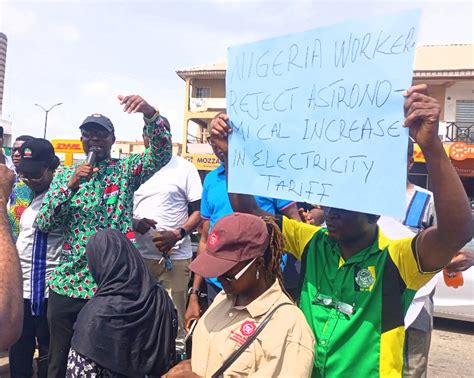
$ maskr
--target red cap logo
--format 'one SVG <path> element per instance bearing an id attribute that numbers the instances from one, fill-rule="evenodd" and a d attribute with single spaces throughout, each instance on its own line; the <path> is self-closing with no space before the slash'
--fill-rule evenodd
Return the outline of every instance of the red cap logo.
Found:
<path id="1" fill-rule="evenodd" d="M 23 153 L 23 157 L 25 158 L 29 158 L 32 157 L 32 150 L 29 148 L 25 148 Z"/>
<path id="2" fill-rule="evenodd" d="M 210 247 L 214 247 L 218 244 L 219 240 L 218 234 L 213 231 L 214 232 L 211 232 L 208 238 L 208 246 Z"/>

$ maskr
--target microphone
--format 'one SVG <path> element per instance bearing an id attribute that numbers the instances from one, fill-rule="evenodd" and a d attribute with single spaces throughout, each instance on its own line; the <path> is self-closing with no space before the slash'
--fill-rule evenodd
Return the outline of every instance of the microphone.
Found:
<path id="1" fill-rule="evenodd" d="M 98 148 L 96 146 L 92 146 L 89 150 L 86 160 L 86 164 L 88 164 L 92 166 L 96 161 L 97 156 L 97 152 Z"/>

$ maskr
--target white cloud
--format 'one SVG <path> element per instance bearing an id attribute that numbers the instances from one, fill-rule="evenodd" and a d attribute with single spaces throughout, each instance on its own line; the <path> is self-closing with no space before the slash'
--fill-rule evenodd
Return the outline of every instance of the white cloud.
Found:
<path id="1" fill-rule="evenodd" d="M 37 18 L 35 14 L 32 10 L 28 9 L 21 9 L 14 6 L 9 2 L 3 2 L 3 6 L 1 6 L 3 0 L 0 0 L 0 31 L 6 32 L 4 33 L 11 36 L 16 35 L 23 35 L 29 33 L 33 28 L 37 22 Z"/>
<path id="2" fill-rule="evenodd" d="M 52 32 L 56 34 L 66 42 L 70 43 L 74 43 L 80 41 L 81 37 L 81 35 L 78 28 L 73 25 L 67 24 L 63 24 L 59 25 L 54 25 L 52 28 Z"/>
<path id="3" fill-rule="evenodd" d="M 82 95 L 89 96 L 104 97 L 109 95 L 111 91 L 111 89 L 108 83 L 101 81 L 92 81 L 94 82 L 89 82 L 82 85 L 81 86 L 80 90 Z"/>

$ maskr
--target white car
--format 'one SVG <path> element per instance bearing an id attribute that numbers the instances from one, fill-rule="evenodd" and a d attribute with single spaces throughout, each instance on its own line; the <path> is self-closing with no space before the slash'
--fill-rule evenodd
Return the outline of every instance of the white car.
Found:
<path id="1" fill-rule="evenodd" d="M 463 275 L 464 284 L 457 288 L 447 287 L 444 281 L 443 275 L 441 272 L 436 289 L 434 300 L 434 316 L 444 318 L 460 320 L 474 322 L 474 267 L 472 267 L 462 273 Z M 469 252 L 474 253 L 474 238 L 465 247 Z"/>

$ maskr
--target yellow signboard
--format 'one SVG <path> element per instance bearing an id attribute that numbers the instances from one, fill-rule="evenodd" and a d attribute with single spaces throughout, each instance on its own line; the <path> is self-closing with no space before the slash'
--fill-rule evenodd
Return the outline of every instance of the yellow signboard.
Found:
<path id="1" fill-rule="evenodd" d="M 83 147 L 82 146 L 82 142 L 79 140 L 65 140 L 53 139 L 52 142 L 55 152 L 60 153 L 84 153 Z"/>
<path id="2" fill-rule="evenodd" d="M 73 153 L 84 153 L 82 142 L 79 140 L 69 140 L 67 139 L 65 140 L 54 139 L 51 141 L 56 153 L 64 153 L 65 157 L 64 166 L 71 166 L 73 163 Z"/>
<path id="3" fill-rule="evenodd" d="M 186 153 L 181 156 L 187 160 L 194 164 L 197 169 L 200 170 L 211 171 L 218 167 L 221 163 L 219 159 L 213 154 L 194 154 Z"/>
<path id="4" fill-rule="evenodd" d="M 415 143 L 414 146 L 414 161 L 417 162 L 422 162 L 422 163 L 426 162 L 424 155 L 421 149 L 418 144 Z M 449 156 L 450 144 L 443 144 L 443 146 L 447 156 Z"/>

